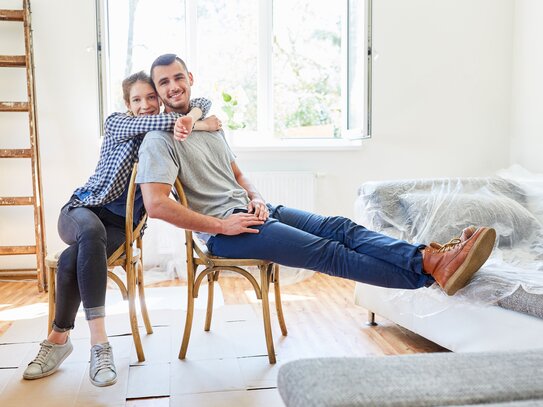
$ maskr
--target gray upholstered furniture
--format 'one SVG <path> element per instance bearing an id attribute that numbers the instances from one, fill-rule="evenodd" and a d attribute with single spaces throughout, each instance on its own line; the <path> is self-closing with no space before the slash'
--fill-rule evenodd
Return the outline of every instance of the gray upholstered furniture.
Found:
<path id="1" fill-rule="evenodd" d="M 455 352 L 526 350 L 537 348 L 543 349 L 543 212 L 543 177 L 536 183 L 522 182 L 495 176 L 482 178 L 448 178 L 365 182 L 360 188 L 356 203 L 357 221 L 370 229 L 413 242 L 426 243 L 433 241 L 444 243 L 451 237 L 458 236 L 467 225 L 482 225 L 494 227 L 498 235 L 496 246 L 490 258 L 467 286 L 451 297 L 444 294 L 437 286 L 415 290 L 394 290 L 356 283 L 355 302 L 368 310 Z"/>
<path id="2" fill-rule="evenodd" d="M 531 350 L 530 351 L 471 353 L 440 353 L 394 356 L 382 356 L 358 358 L 329 358 L 303 359 L 287 363 L 279 370 L 278 381 L 279 391 L 287 407 L 380 406 L 420 407 L 425 406 L 475 405 L 508 407 L 513 406 L 543 406 L 543 351 Z"/>

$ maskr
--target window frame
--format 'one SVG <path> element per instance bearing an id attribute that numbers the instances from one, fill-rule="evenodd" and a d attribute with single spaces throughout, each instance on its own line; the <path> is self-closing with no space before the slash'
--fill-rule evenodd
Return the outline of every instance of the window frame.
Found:
<path id="1" fill-rule="evenodd" d="M 342 102 L 341 137 L 337 138 L 278 138 L 273 135 L 273 0 L 258 0 L 258 57 L 257 108 L 257 130 L 259 143 L 243 145 L 237 141 L 233 131 L 227 137 L 235 150 L 325 150 L 329 149 L 340 150 L 361 147 L 361 141 L 372 137 L 372 0 L 364 0 L 364 30 L 365 34 L 364 45 L 367 52 L 364 62 L 364 113 L 363 128 L 348 129 L 349 106 L 349 82 L 348 71 L 350 58 L 349 49 L 350 40 L 349 33 L 349 5 L 360 0 L 344 0 L 340 3 L 342 19 L 341 63 L 341 98 Z M 110 73 L 108 57 L 110 48 L 108 34 L 109 19 L 107 2 L 113 0 L 96 0 L 96 18 L 99 106 L 99 113 L 102 124 L 113 104 L 109 90 L 109 81 Z M 197 0 L 184 0 L 186 21 L 185 30 L 187 61 L 197 61 L 198 55 L 197 39 L 195 34 L 197 30 Z"/>

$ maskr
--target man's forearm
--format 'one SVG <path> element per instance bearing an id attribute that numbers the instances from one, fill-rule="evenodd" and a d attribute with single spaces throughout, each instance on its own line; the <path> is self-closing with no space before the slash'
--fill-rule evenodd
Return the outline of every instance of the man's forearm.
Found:
<path id="1" fill-rule="evenodd" d="M 224 219 L 220 219 L 200 214 L 189 209 L 177 202 L 169 198 L 170 190 L 171 186 L 163 183 L 141 183 L 141 188 L 145 207 L 150 217 L 160 219 L 184 229 L 214 234 L 237 235 L 243 233 L 259 233 L 253 226 L 258 226 L 263 224 L 263 220 L 251 214 L 245 213 L 239 213 L 233 214 Z"/>
<path id="2" fill-rule="evenodd" d="M 247 194 L 250 200 L 257 199 L 263 200 L 262 196 L 256 188 L 252 183 L 246 176 L 242 175 L 241 174 L 238 178 L 237 176 L 237 181 L 240 186 L 247 191 Z"/>
<path id="3" fill-rule="evenodd" d="M 189 230 L 214 234 L 222 233 L 222 220 L 213 217 L 200 214 L 189 209 L 168 197 L 155 197 L 152 203 L 145 203 L 150 217 L 161 219 L 178 227 Z"/>

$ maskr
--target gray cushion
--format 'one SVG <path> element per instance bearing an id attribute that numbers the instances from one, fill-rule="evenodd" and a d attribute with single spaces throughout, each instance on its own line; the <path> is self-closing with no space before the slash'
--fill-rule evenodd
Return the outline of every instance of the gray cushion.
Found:
<path id="1" fill-rule="evenodd" d="M 522 287 L 519 287 L 513 294 L 498 301 L 498 305 L 504 308 L 534 316 L 541 318 L 543 318 L 543 294 L 534 294 L 526 292 Z"/>
<path id="2" fill-rule="evenodd" d="M 494 403 L 538 399 L 543 399 L 543 350 L 526 351 L 471 353 L 437 353 L 397 356 L 385 356 L 361 358 L 329 358 L 305 359 L 289 362 L 280 368 L 278 376 L 278 389 L 287 407 L 338 406 L 437 406 Z"/>

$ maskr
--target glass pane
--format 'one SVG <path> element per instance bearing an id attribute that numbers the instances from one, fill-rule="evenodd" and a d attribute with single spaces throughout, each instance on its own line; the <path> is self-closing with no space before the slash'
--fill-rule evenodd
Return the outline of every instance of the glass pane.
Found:
<path id="1" fill-rule="evenodd" d="M 223 118 L 227 128 L 231 130 L 257 130 L 257 69 L 258 33 L 257 29 L 258 19 L 258 2 L 253 0 L 199 0 L 198 5 L 198 24 L 197 43 L 198 65 L 193 72 L 195 76 L 195 84 L 194 89 L 197 94 L 211 99 L 213 103 L 212 110 Z"/>
<path id="2" fill-rule="evenodd" d="M 275 132 L 277 137 L 296 138 L 304 137 L 317 138 L 339 137 L 341 125 L 341 9 L 336 2 L 326 0 L 274 0 L 273 25 L 274 36 L 273 63 L 273 97 Z"/>
<path id="3" fill-rule="evenodd" d="M 156 57 L 164 53 L 176 53 L 180 55 L 185 55 L 185 0 L 163 0 L 158 8 L 155 0 L 107 0 L 109 49 L 108 62 L 109 71 L 108 80 L 109 91 L 108 96 L 108 113 L 126 110 L 122 96 L 121 83 L 123 79 L 135 72 L 142 70 L 149 72 L 150 66 Z M 132 25 L 128 24 L 133 15 Z"/>

